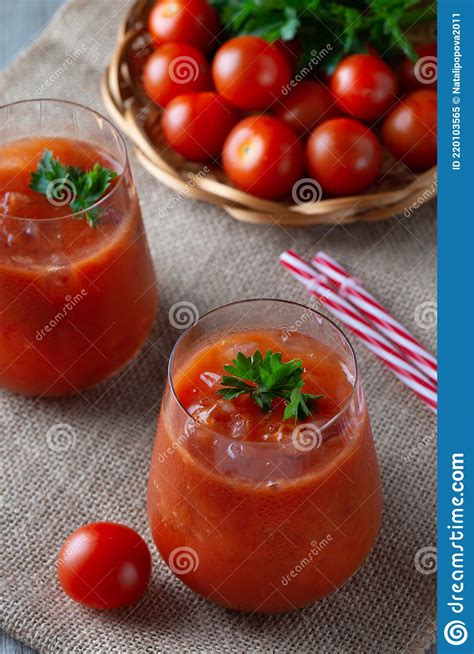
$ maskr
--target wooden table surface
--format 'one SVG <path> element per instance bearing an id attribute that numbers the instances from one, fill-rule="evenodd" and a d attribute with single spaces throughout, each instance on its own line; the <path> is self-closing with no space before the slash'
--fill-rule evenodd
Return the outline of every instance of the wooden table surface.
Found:
<path id="1" fill-rule="evenodd" d="M 44 28 L 53 14 L 67 0 L 0 0 L 0 70 L 5 66 L 25 47 L 35 39 Z M 35 654 L 31 649 L 9 637 L 0 630 L 0 654 Z M 434 648 L 429 651 L 434 654 Z"/>
<path id="2" fill-rule="evenodd" d="M 0 0 L 0 70 L 5 66 L 25 47 L 35 39 L 45 26 L 52 15 L 66 0 Z M 31 649 L 14 640 L 0 630 L 0 654 L 34 654 Z"/>

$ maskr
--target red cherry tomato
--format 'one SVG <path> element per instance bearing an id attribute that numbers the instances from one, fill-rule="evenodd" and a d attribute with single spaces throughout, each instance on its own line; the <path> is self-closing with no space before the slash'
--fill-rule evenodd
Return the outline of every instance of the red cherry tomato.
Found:
<path id="1" fill-rule="evenodd" d="M 419 88 L 436 90 L 437 81 L 437 43 L 432 43 L 415 48 L 420 58 L 416 63 L 407 57 L 402 63 L 399 70 L 399 75 L 400 85 L 403 91 L 408 92 Z"/>
<path id="2" fill-rule="evenodd" d="M 258 37 L 252 36 L 241 36 L 230 40 L 220 47 L 215 56 L 212 67 L 212 74 L 216 88 L 223 97 L 234 106 L 246 111 L 266 109 L 281 94 L 282 88 L 289 83 L 291 76 L 291 70 L 285 57 L 277 47 Z"/>
<path id="3" fill-rule="evenodd" d="M 336 105 L 335 99 L 331 92 L 318 82 L 312 81 L 302 81 L 286 95 L 282 95 L 278 104 L 273 113 L 278 118 L 282 120 L 299 134 L 303 134 L 315 126 L 323 121 L 339 115 L 340 112 Z"/>
<path id="4" fill-rule="evenodd" d="M 330 87 L 336 98 L 340 108 L 344 113 L 364 121 L 373 121 L 385 113 L 396 100 L 398 84 L 395 74 L 379 57 L 369 54 L 357 54 L 348 56 L 338 64 L 330 80 Z"/>
<path id="5" fill-rule="evenodd" d="M 241 189 L 259 197 L 270 199 L 284 196 L 290 191 L 293 185 L 302 175 L 304 164 L 304 150 L 295 133 L 281 121 L 268 115 L 248 117 L 239 122 L 230 133 L 224 144 L 222 157 L 224 169 L 231 180 Z"/>
<path id="6" fill-rule="evenodd" d="M 417 171 L 425 170 L 435 165 L 437 157 L 437 92 L 430 90 L 417 90 L 404 97 L 397 106 L 393 108 L 385 120 L 382 129 L 384 143 L 393 156 L 401 160 L 411 169 Z"/>
<path id="7" fill-rule="evenodd" d="M 202 53 L 192 46 L 182 43 L 168 43 L 157 49 L 148 59 L 144 67 L 143 78 L 143 84 L 146 92 L 150 98 L 163 107 L 167 105 L 170 100 L 179 95 L 187 93 L 208 90 L 212 88 L 209 66 L 207 61 Z"/>
<path id="8" fill-rule="evenodd" d="M 214 44 L 214 40 L 219 28 L 219 23 L 216 13 L 206 0 L 162 0 L 154 5 L 150 13 L 148 21 L 148 29 L 154 40 L 159 45 L 172 42 L 180 42 L 189 44 L 204 52 L 209 51 Z"/>
<path id="9" fill-rule="evenodd" d="M 135 602 L 145 591 L 151 575 L 151 557 L 146 543 L 135 531 L 123 525 L 109 522 L 99 522 L 84 525 L 68 536 L 60 551 L 58 559 L 58 575 L 60 583 L 66 593 L 74 600 L 92 608 L 109 609 L 126 605 Z"/>
<path id="10" fill-rule="evenodd" d="M 380 144 L 373 132 L 366 126 L 359 122 L 348 118 L 336 118 L 327 121 L 315 128 L 307 143 L 306 155 L 308 168 L 311 174 L 321 185 L 324 191 L 332 195 L 339 196 L 350 195 L 359 193 L 369 186 L 376 178 L 380 169 L 382 157 L 382 153 Z"/>
<path id="11" fill-rule="evenodd" d="M 167 141 L 173 148 L 187 159 L 205 161 L 217 158 L 221 152 L 223 144 L 228 134 L 239 118 L 237 111 L 229 106 L 217 93 L 208 92 L 178 96 L 167 105 L 162 117 L 162 124 L 164 135 Z"/>

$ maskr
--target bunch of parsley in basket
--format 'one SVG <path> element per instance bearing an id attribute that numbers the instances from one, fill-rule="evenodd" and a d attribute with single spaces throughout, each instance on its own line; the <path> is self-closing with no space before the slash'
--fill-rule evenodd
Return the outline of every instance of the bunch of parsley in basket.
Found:
<path id="1" fill-rule="evenodd" d="M 319 0 L 210 0 L 220 15 L 221 22 L 230 37 L 246 34 L 259 36 L 271 42 L 278 40 L 288 41 L 297 38 L 302 48 L 300 67 L 304 66 L 318 53 L 325 53 L 317 65 L 330 74 L 342 56 L 353 53 L 366 52 L 369 45 L 374 47 L 382 56 L 401 51 L 415 61 L 417 56 L 412 44 L 406 33 L 408 29 L 436 19 L 436 4 L 414 0 L 349 0 L 341 1 Z"/>
<path id="2" fill-rule="evenodd" d="M 245 394 L 249 395 L 256 404 L 263 410 L 270 411 L 273 407 L 273 399 L 282 398 L 286 403 L 283 419 L 286 420 L 291 418 L 304 420 L 311 416 L 312 412 L 311 408 L 322 395 L 315 395 L 301 392 L 304 385 L 302 377 L 303 369 L 301 360 L 296 359 L 283 363 L 281 353 L 272 353 L 269 349 L 263 357 L 259 349 L 251 356 L 245 356 L 241 351 L 233 361 L 232 365 L 225 365 L 224 369 L 228 374 L 222 376 L 221 383 L 223 387 L 216 392 L 225 399 L 230 400 Z"/>

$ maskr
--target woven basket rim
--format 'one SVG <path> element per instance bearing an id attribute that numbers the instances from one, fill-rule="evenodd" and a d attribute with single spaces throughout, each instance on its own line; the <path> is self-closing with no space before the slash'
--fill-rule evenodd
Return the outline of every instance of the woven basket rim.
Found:
<path id="1" fill-rule="evenodd" d="M 241 191 L 223 179 L 223 174 L 217 166 L 203 163 L 197 171 L 195 162 L 187 162 L 178 155 L 173 155 L 176 161 L 170 162 L 147 134 L 143 120 L 145 113 L 144 109 L 150 102 L 131 71 L 129 57 L 135 44 L 147 34 L 145 26 L 151 0 L 137 0 L 126 15 L 119 29 L 117 47 L 102 79 L 102 95 L 108 111 L 122 130 L 131 140 L 140 163 L 160 181 L 180 193 L 198 200 L 207 201 L 223 208 L 237 220 L 257 224 L 277 223 L 289 226 L 300 226 L 318 224 L 344 224 L 359 221 L 373 221 L 386 219 L 408 209 L 412 212 L 414 206 L 434 197 L 437 191 L 437 170 L 436 166 L 414 177 L 401 187 L 380 191 L 370 190 L 364 194 L 341 197 L 324 198 L 311 202 L 295 202 L 266 200 Z M 164 153 L 169 155 L 169 147 L 165 144 Z M 312 178 L 308 176 L 301 180 L 310 182 Z M 152 111 L 159 112 L 158 108 L 153 106 Z"/>

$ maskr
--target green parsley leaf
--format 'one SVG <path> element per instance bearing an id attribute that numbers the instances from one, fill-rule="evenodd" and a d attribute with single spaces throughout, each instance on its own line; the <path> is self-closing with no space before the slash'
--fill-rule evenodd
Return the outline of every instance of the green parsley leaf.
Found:
<path id="1" fill-rule="evenodd" d="M 66 199 L 72 212 L 77 213 L 83 212 L 89 225 L 95 228 L 100 221 L 100 208 L 90 208 L 101 199 L 109 187 L 113 179 L 117 177 L 117 173 L 96 163 L 91 170 L 84 170 L 78 167 L 64 166 L 59 159 L 53 157 L 53 153 L 49 150 L 45 150 L 35 172 L 32 172 L 29 185 L 31 189 L 46 196 L 52 201 Z"/>
<path id="2" fill-rule="evenodd" d="M 45 150 L 42 159 L 38 162 L 37 171 L 31 173 L 30 188 L 46 196 L 50 183 L 60 179 L 67 179 L 68 175 L 66 170 L 58 159 L 53 159 L 53 154 L 50 150 Z"/>
<path id="3" fill-rule="evenodd" d="M 252 356 L 246 356 L 241 352 L 237 353 L 237 358 L 232 361 L 232 365 L 225 365 L 224 369 L 227 374 L 222 375 L 221 380 L 222 388 L 216 392 L 225 399 L 231 400 L 242 395 L 249 395 L 256 404 L 263 410 L 268 411 L 272 410 L 274 398 L 282 398 L 286 403 L 283 419 L 304 420 L 311 416 L 315 401 L 324 396 L 302 393 L 302 387 L 304 386 L 302 360 L 296 359 L 283 363 L 281 353 L 274 353 L 269 349 L 263 357 L 258 349 Z"/>
<path id="4" fill-rule="evenodd" d="M 402 53 L 416 61 L 417 54 L 406 32 L 411 26 L 434 21 L 436 17 L 436 3 L 415 0 L 211 0 L 221 20 L 222 25 L 226 26 L 227 37 L 249 34 L 259 36 L 270 42 L 297 39 L 302 49 L 299 66 L 302 73 L 309 64 L 309 71 L 317 73 L 320 69 L 330 74 L 341 58 L 349 54 L 366 51 L 369 43 L 384 57 L 390 59 Z"/>

